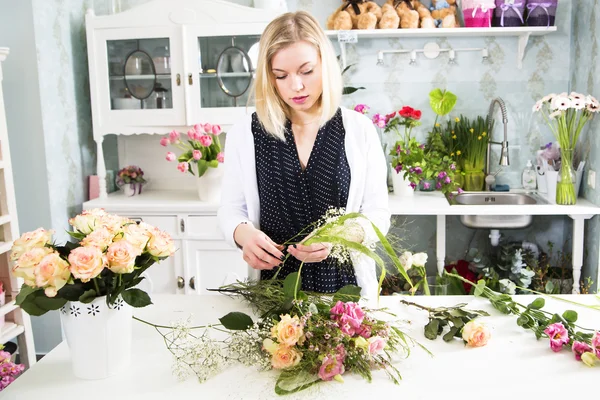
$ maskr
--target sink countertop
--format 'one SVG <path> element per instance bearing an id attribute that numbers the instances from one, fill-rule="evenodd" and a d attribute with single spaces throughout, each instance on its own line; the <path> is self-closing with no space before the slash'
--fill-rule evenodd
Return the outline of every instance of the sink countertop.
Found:
<path id="1" fill-rule="evenodd" d="M 389 205 L 393 215 L 596 215 L 600 214 L 600 207 L 582 198 L 577 198 L 577 204 L 568 206 L 551 204 L 517 205 L 450 205 L 441 192 L 422 192 L 417 191 L 412 197 L 400 197 L 390 193 L 389 200 Z M 105 208 L 114 213 L 148 213 L 152 214 L 170 212 L 209 214 L 215 214 L 219 204 L 200 202 L 196 191 L 156 191 L 148 190 L 139 195 L 127 197 L 120 191 L 109 194 L 107 199 L 94 199 L 83 204 L 83 209 Z M 522 193 L 526 191 L 517 189 L 509 192 L 489 192 L 490 195 L 508 193 Z"/>

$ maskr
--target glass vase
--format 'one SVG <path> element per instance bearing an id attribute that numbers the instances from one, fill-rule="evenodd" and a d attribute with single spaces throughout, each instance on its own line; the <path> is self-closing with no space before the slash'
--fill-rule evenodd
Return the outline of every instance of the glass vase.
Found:
<path id="1" fill-rule="evenodd" d="M 465 161 L 463 165 L 464 173 L 464 177 L 463 190 L 468 191 L 481 191 L 484 189 L 485 179 L 485 175 L 483 171 L 483 162 L 476 161 L 472 162 Z"/>
<path id="2" fill-rule="evenodd" d="M 436 183 L 435 179 L 423 179 L 419 184 L 419 191 L 427 192 L 431 192 L 436 190 Z"/>
<path id="3" fill-rule="evenodd" d="M 556 204 L 565 205 L 572 205 L 576 203 L 576 195 L 575 191 L 576 175 L 573 166 L 573 149 L 561 149 L 561 166 L 559 170 L 556 189 Z"/>

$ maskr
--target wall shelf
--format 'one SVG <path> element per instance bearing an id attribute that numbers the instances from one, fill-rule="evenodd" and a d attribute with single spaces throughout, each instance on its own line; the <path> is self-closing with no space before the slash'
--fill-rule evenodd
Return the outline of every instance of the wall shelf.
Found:
<path id="1" fill-rule="evenodd" d="M 13 323 L 7 321 L 4 326 L 0 332 L 0 343 L 5 343 L 13 339 L 22 334 L 25 330 L 24 326 Z"/>
<path id="2" fill-rule="evenodd" d="M 327 30 L 326 35 L 332 38 L 336 38 L 340 45 L 342 62 L 344 69 L 346 66 L 346 52 L 345 47 L 346 43 L 356 43 L 361 39 L 405 38 L 431 38 L 464 37 L 518 37 L 517 67 L 521 70 L 526 47 L 530 36 L 540 36 L 549 34 L 557 31 L 557 26 L 543 27 L 526 27 L 509 27 L 503 28 L 499 27 L 485 28 L 447 28 L 425 29 L 391 29 L 357 30 L 343 31 Z"/>

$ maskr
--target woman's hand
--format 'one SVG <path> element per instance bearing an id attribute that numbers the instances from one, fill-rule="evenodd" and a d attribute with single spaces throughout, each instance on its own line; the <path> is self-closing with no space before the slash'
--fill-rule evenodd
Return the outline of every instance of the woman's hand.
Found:
<path id="1" fill-rule="evenodd" d="M 288 253 L 290 254 L 299 260 L 306 263 L 312 263 L 319 262 L 325 260 L 329 256 L 331 249 L 331 245 L 328 243 L 317 243 L 309 245 L 304 245 L 300 244 L 294 245 L 288 247 Z"/>
<path id="2" fill-rule="evenodd" d="M 279 245 L 274 242 L 263 232 L 247 224 L 241 224 L 236 229 L 234 233 L 234 240 L 242 247 L 243 253 L 243 258 L 252 268 L 260 270 L 270 270 L 280 265 L 285 257 L 282 252 L 284 245 Z"/>

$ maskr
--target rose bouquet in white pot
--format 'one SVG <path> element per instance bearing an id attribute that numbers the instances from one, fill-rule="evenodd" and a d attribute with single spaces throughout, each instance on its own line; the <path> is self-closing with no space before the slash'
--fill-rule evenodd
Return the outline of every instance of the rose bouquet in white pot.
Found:
<path id="1" fill-rule="evenodd" d="M 74 229 L 68 234 L 76 240 L 58 246 L 52 240 L 53 232 L 41 228 L 24 234 L 13 243 L 11 258 L 15 263 L 12 271 L 15 276 L 23 279 L 24 283 L 16 299 L 16 304 L 31 315 L 39 316 L 53 310 L 60 310 L 61 322 L 71 353 L 74 373 L 78 377 L 88 379 L 104 378 L 117 373 L 128 365 L 130 360 L 132 307 L 144 307 L 151 304 L 149 294 L 137 287 L 145 278 L 141 275 L 152 265 L 172 255 L 175 250 L 173 241 L 169 234 L 145 223 L 138 224 L 130 219 L 107 213 L 99 208 L 83 212 L 68 221 Z"/>

